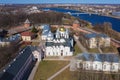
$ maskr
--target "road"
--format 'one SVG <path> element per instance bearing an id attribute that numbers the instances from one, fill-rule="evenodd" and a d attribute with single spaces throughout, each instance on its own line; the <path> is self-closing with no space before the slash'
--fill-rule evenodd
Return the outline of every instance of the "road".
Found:
<path id="1" fill-rule="evenodd" d="M 48 80 L 52 80 L 54 78 L 66 69 L 71 65 L 69 64 L 67 65 L 60 70 L 56 73 L 47 79 Z"/>

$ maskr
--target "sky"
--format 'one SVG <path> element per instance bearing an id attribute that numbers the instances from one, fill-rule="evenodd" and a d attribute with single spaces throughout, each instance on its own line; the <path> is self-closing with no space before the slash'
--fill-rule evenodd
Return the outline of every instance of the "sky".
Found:
<path id="1" fill-rule="evenodd" d="M 96 4 L 94 3 L 103 4 L 120 4 L 120 0 L 0 0 L 0 3 L 8 3 L 12 4 L 10 3 L 23 4 L 36 3 L 86 3 L 84 4 L 89 3 L 87 4 L 92 3 Z"/>

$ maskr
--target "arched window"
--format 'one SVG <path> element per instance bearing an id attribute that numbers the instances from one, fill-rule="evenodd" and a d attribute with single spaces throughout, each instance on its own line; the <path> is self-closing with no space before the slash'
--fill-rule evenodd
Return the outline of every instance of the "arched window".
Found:
<path id="1" fill-rule="evenodd" d="M 111 69 L 114 70 L 115 68 L 114 64 L 112 67 L 111 65 Z"/>
<path id="2" fill-rule="evenodd" d="M 97 69 L 97 63 L 95 66 L 95 69 Z"/>
<path id="3" fill-rule="evenodd" d="M 104 65 L 104 69 L 106 69 L 106 65 Z"/>

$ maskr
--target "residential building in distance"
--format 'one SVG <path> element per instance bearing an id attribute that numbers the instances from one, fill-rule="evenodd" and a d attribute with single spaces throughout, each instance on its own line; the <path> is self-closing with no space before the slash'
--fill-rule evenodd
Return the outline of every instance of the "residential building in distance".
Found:
<path id="1" fill-rule="evenodd" d="M 20 40 L 21 42 L 21 35 L 20 34 L 16 34 L 16 35 L 11 36 L 7 38 L 0 38 L 0 46 L 6 46 L 11 44 L 9 43 L 15 43 L 15 44 L 19 43 Z"/>
<path id="2" fill-rule="evenodd" d="M 108 35 L 102 34 L 90 33 L 92 34 L 84 34 L 81 36 L 80 37 L 81 42 L 84 43 L 85 46 L 89 48 L 93 48 L 102 47 L 109 47 L 110 45 L 110 37 L 106 36 Z"/>
<path id="3" fill-rule="evenodd" d="M 17 57 L 13 59 L 14 60 L 10 62 L 9 65 L 4 68 L 2 72 L 0 72 L 0 80 L 22 80 L 24 76 L 27 76 L 25 74 L 28 69 L 29 69 L 31 64 L 32 64 L 33 60 L 33 56 L 32 51 L 30 46 L 27 46 L 27 47 L 20 51 Z"/>
<path id="4" fill-rule="evenodd" d="M 27 14 L 40 13 L 41 12 L 39 8 L 36 6 L 31 6 L 31 7 L 24 9 L 24 12 L 28 13 Z"/>
<path id="5" fill-rule="evenodd" d="M 77 69 L 76 70 L 78 69 L 79 71 L 79 69 L 84 70 L 89 70 L 98 71 L 113 72 L 118 72 L 120 69 L 120 62 L 119 64 L 120 60 L 119 55 L 112 53 L 100 54 L 98 53 L 94 54 L 96 53 L 91 54 L 87 53 L 81 53 L 83 54 L 79 54 L 76 58 L 76 60 L 75 65 Z M 73 66 L 69 67 L 71 68 L 72 71 Z"/>
<path id="6" fill-rule="evenodd" d="M 54 38 L 52 35 L 53 39 L 47 39 L 46 43 L 45 44 L 46 48 L 45 49 L 45 55 L 48 56 L 72 56 L 73 54 L 73 38 L 69 36 L 69 32 L 68 29 L 63 27 L 59 27 L 54 35 Z"/>

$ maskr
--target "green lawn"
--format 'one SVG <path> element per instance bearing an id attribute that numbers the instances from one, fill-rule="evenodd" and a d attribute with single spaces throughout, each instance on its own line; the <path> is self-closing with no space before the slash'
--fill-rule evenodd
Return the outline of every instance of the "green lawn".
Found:
<path id="1" fill-rule="evenodd" d="M 30 45 L 37 46 L 41 43 L 40 42 L 32 42 L 32 44 Z M 39 41 L 39 36 L 38 36 L 34 39 L 32 40 L 38 40 Z"/>
<path id="2" fill-rule="evenodd" d="M 79 48 L 77 44 L 75 44 L 74 48 L 75 52 L 74 50 L 74 55 L 76 55 L 80 53 L 82 53 L 81 49 Z"/>
<path id="3" fill-rule="evenodd" d="M 108 52 L 118 53 L 118 52 L 117 48 L 111 45 L 110 47 L 105 47 L 100 49 L 105 53 L 110 53 Z"/>
<path id="4" fill-rule="evenodd" d="M 100 53 L 98 49 L 96 48 L 92 48 L 94 49 L 88 49 L 88 52 L 93 53 Z"/>
<path id="5" fill-rule="evenodd" d="M 30 45 L 37 46 L 41 43 L 39 42 L 32 42 L 32 44 Z"/>
<path id="6" fill-rule="evenodd" d="M 34 75 L 34 80 L 47 80 L 47 78 L 48 78 L 54 74 L 62 68 L 70 62 L 67 61 L 44 61 L 40 62 L 40 63 L 36 72 L 35 77 Z"/>
<path id="7" fill-rule="evenodd" d="M 68 68 L 65 70 L 60 74 L 53 79 L 54 80 L 78 80 L 78 76 L 79 77 L 77 72 L 73 71 L 72 72 L 68 70 L 70 69 Z"/>

